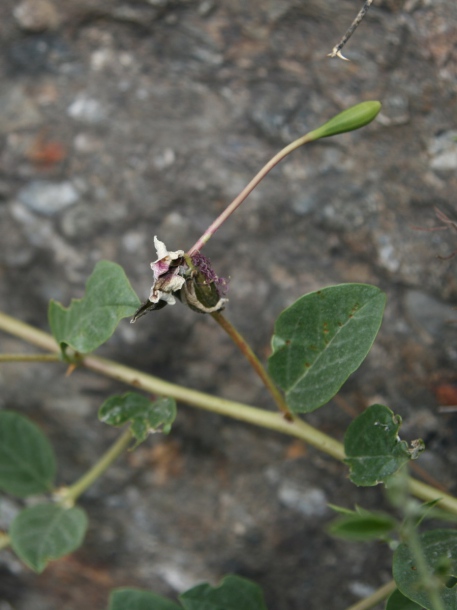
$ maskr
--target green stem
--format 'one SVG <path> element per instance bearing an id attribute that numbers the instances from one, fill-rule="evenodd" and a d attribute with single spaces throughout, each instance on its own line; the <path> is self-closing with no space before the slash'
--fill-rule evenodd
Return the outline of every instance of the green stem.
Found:
<path id="1" fill-rule="evenodd" d="M 11 543 L 11 539 L 9 535 L 3 532 L 0 532 L 0 550 L 8 547 Z"/>
<path id="2" fill-rule="evenodd" d="M 249 406 L 242 403 L 220 398 L 168 382 L 117 363 L 95 356 L 85 356 L 82 363 L 86 368 L 123 382 L 150 393 L 171 397 L 178 401 L 206 410 L 233 418 L 242 421 L 295 436 L 320 449 L 339 460 L 344 459 L 344 450 L 342 444 L 294 416 L 292 421 L 288 421 L 280 414 Z"/>
<path id="3" fill-rule="evenodd" d="M 347 610 L 368 610 L 378 604 L 385 599 L 396 589 L 396 583 L 392 580 L 378 589 L 371 595 L 365 598 L 353 605 L 347 608 Z"/>
<path id="4" fill-rule="evenodd" d="M 57 354 L 11 354 L 5 353 L 0 355 L 0 362 L 61 362 L 61 357 Z"/>
<path id="5" fill-rule="evenodd" d="M 289 435 L 299 438 L 327 454 L 339 460 L 344 460 L 345 456 L 343 444 L 314 428 L 294 415 L 293 422 L 288 422 L 278 413 L 274 413 L 240 403 L 216 397 L 165 381 L 109 360 L 90 355 L 82 358 L 80 364 L 91 370 L 154 394 L 171 397 L 186 404 Z M 41 348 L 59 354 L 59 348 L 52 336 L 0 312 L 0 329 L 5 331 Z M 437 506 L 457 516 L 457 499 L 437 489 L 410 477 L 408 481 L 410 493 L 425 501 L 440 499 Z"/>
<path id="6" fill-rule="evenodd" d="M 71 486 L 57 492 L 58 500 L 60 504 L 70 507 L 74 505 L 78 497 L 100 477 L 107 469 L 127 448 L 133 437 L 129 427 L 95 464 L 92 468 L 75 483 Z"/>
<path id="7" fill-rule="evenodd" d="M 293 416 L 286 403 L 283 396 L 276 386 L 271 378 L 250 346 L 244 338 L 230 322 L 219 312 L 215 312 L 211 314 L 216 321 L 230 337 L 249 362 L 264 384 L 275 401 L 279 409 L 283 414 L 288 421 L 293 421 Z"/>

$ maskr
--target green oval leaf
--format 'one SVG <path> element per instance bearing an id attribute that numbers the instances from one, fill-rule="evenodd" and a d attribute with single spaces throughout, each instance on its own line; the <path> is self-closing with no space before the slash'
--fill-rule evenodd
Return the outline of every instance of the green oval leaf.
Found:
<path id="1" fill-rule="evenodd" d="M 372 345 L 381 324 L 386 297 L 377 287 L 363 284 L 344 284 L 334 286 L 303 296 L 287 309 L 281 313 L 276 323 L 272 343 L 273 353 L 269 360 L 269 371 L 275 382 L 285 391 L 287 404 L 293 412 L 311 412 L 326 403 L 336 394 L 352 372 L 358 368 L 366 356 Z"/>
<path id="2" fill-rule="evenodd" d="M 338 114 L 316 130 L 314 130 L 308 134 L 309 141 L 314 141 L 323 138 L 347 132 L 358 129 L 368 124 L 376 118 L 381 108 L 381 103 L 378 101 L 366 101 L 353 106 Z"/>
<path id="3" fill-rule="evenodd" d="M 172 424 L 176 416 L 176 403 L 174 399 L 165 397 L 154 401 L 143 395 L 134 392 L 130 392 L 123 395 L 116 395 L 107 399 L 99 409 L 98 417 L 103 422 L 113 426 L 120 426 L 128 422 L 131 422 L 131 431 L 139 444 L 145 440 L 150 432 L 156 431 L 161 427 L 164 433 L 169 433 Z"/>
<path id="4" fill-rule="evenodd" d="M 457 610 L 457 532 L 450 530 L 434 530 L 422 534 L 419 539 L 423 553 L 431 575 L 435 576 L 438 583 L 438 593 L 444 608 L 448 610 Z M 403 595 L 417 603 L 420 607 L 429 610 L 433 610 L 434 606 L 430 600 L 429 594 L 422 581 L 421 571 L 419 570 L 414 556 L 407 544 L 402 543 L 395 552 L 393 562 L 393 575 L 398 588 Z"/>
<path id="5" fill-rule="evenodd" d="M 36 425 L 23 416 L 11 411 L 0 411 L 0 489 L 10 494 L 22 497 L 51 491 L 56 471 L 56 466 L 54 454 L 52 447 L 47 439 Z"/>
<path id="6" fill-rule="evenodd" d="M 184 593 L 180 597 L 180 601 L 186 610 L 267 610 L 264 600 L 262 591 L 260 587 L 251 581 L 234 575 L 229 575 L 224 578 L 219 586 L 213 587 L 208 584 L 202 584 L 195 587 Z"/>
<path id="7" fill-rule="evenodd" d="M 182 610 L 181 606 L 174 603 L 165 598 L 151 592 L 130 588 L 123 588 L 112 591 L 109 600 L 109 606 L 108 610 Z"/>
<path id="8" fill-rule="evenodd" d="M 389 515 L 382 513 L 364 511 L 345 515 L 340 517 L 331 523 L 328 529 L 329 533 L 334 536 L 350 540 L 359 541 L 367 541 L 379 539 L 384 540 L 397 526 L 396 520 Z"/>
<path id="9" fill-rule="evenodd" d="M 397 588 L 389 597 L 387 601 L 385 610 L 421 610 L 423 606 L 420 606 L 413 601 L 404 596 Z"/>
<path id="10" fill-rule="evenodd" d="M 120 320 L 126 317 L 131 317 L 141 304 L 131 286 L 122 268 L 117 264 L 107 261 L 100 261 L 87 281 L 85 294 L 82 299 L 73 299 L 69 307 L 65 308 L 61 304 L 51 300 L 48 311 L 48 318 L 53 336 L 63 349 L 68 346 L 81 353 L 87 353 L 92 351 L 109 339 L 114 332 Z"/>
<path id="11" fill-rule="evenodd" d="M 21 560 L 33 570 L 39 573 L 43 571 L 49 561 L 57 559 L 77 549 L 82 543 L 87 527 L 87 518 L 85 513 L 82 509 L 75 507 L 68 509 L 57 505 L 47 504 L 40 504 L 25 509 L 19 513 L 12 523 L 9 532 L 12 547 Z"/>
<path id="12" fill-rule="evenodd" d="M 345 462 L 349 464 L 350 470 L 350 478 L 357 486 L 372 486 L 385 481 L 411 459 L 417 457 L 420 450 L 423 446 L 422 441 L 416 441 L 410 450 L 405 441 L 401 441 L 397 435 L 401 424 L 401 417 L 395 414 L 387 407 L 383 405 L 373 405 L 368 408 L 350 424 L 345 435 L 344 444 L 346 456 Z"/>

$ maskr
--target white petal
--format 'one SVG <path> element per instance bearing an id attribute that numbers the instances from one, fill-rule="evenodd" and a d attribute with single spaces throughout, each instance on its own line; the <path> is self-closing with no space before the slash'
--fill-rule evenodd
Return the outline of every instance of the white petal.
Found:
<path id="1" fill-rule="evenodd" d="M 157 236 L 154 236 L 154 243 L 157 255 L 157 260 L 159 260 L 167 256 L 168 252 L 166 247 L 164 243 L 159 240 L 158 240 Z"/>
<path id="2" fill-rule="evenodd" d="M 177 251 L 170 251 L 168 252 L 168 256 L 173 260 L 175 260 L 185 255 L 183 250 L 179 250 Z"/>
<path id="3" fill-rule="evenodd" d="M 173 251 L 168 251 L 164 243 L 158 240 L 157 236 L 154 236 L 154 243 L 156 250 L 157 256 L 157 260 L 154 262 L 159 262 L 158 261 L 168 257 L 169 260 L 175 260 L 183 256 L 184 252 L 183 250 Z"/>
<path id="4" fill-rule="evenodd" d="M 181 289 L 184 283 L 185 283 L 185 279 L 182 277 L 178 275 L 174 275 L 172 279 L 168 282 L 166 288 L 167 288 L 167 292 L 174 292 Z"/>
<path id="5" fill-rule="evenodd" d="M 162 300 L 166 301 L 169 305 L 173 305 L 176 303 L 176 299 L 175 298 L 172 294 L 166 293 L 159 291 L 160 293 L 160 300 Z"/>

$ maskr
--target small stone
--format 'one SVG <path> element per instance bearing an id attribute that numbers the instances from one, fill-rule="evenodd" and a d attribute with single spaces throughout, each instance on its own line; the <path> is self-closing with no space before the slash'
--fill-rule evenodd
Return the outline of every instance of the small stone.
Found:
<path id="1" fill-rule="evenodd" d="M 378 260 L 380 265 L 392 273 L 393 273 L 399 270 L 401 261 L 400 262 L 399 253 L 391 241 L 390 236 L 383 234 L 378 236 L 377 237 L 377 244 Z"/>
<path id="2" fill-rule="evenodd" d="M 328 512 L 327 499 L 324 492 L 318 488 L 309 488 L 304 490 L 288 482 L 283 482 L 279 489 L 278 494 L 279 499 L 283 504 L 289 508 L 297 511 L 307 516 L 323 516 Z"/>
<path id="3" fill-rule="evenodd" d="M 59 15 L 54 5 L 48 0 L 24 0 L 14 9 L 13 14 L 20 28 L 25 31 L 30 32 L 40 32 L 57 28 L 60 22 Z"/>
<path id="4" fill-rule="evenodd" d="M 457 130 L 449 130 L 438 135 L 429 142 L 428 149 L 430 156 L 431 154 L 430 165 L 431 169 L 438 171 L 452 171 L 457 169 Z"/>
<path id="5" fill-rule="evenodd" d="M 90 60 L 90 65 L 92 70 L 96 71 L 100 71 L 112 65 L 115 58 L 115 55 L 112 49 L 108 48 L 103 48 L 95 50 L 91 55 Z"/>
<path id="6" fill-rule="evenodd" d="M 203 0 L 199 5 L 197 11 L 198 9 L 198 14 L 203 17 L 205 17 L 209 16 L 212 11 L 216 8 L 216 3 L 212 0 Z"/>
<path id="7" fill-rule="evenodd" d="M 153 158 L 153 164 L 156 169 L 162 170 L 167 168 L 173 165 L 176 159 L 175 153 L 172 148 L 167 148 Z"/>
<path id="8" fill-rule="evenodd" d="M 85 94 L 81 94 L 72 102 L 67 111 L 69 116 L 77 120 L 91 124 L 95 124 L 103 121 L 106 117 L 106 113 L 104 108 L 101 103 L 97 100 L 89 97 Z"/>
<path id="9" fill-rule="evenodd" d="M 90 154 L 98 151 L 102 146 L 102 142 L 100 139 L 89 133 L 78 133 L 74 139 L 73 144 L 76 151 L 82 154 Z"/>
<path id="10" fill-rule="evenodd" d="M 31 182 L 20 190 L 18 194 L 18 200 L 31 210 L 47 216 L 51 216 L 63 210 L 77 202 L 80 196 L 78 191 L 71 182 L 67 181 L 59 183 L 55 183 L 42 180 L 37 180 Z"/>

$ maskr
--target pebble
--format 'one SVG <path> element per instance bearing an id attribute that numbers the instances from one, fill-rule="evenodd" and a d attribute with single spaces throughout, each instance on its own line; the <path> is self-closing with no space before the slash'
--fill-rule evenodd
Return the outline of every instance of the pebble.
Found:
<path id="1" fill-rule="evenodd" d="M 153 158 L 153 163 L 154 167 L 160 170 L 166 169 L 174 164 L 176 159 L 176 155 L 173 149 L 167 148 Z"/>
<path id="2" fill-rule="evenodd" d="M 378 261 L 380 265 L 392 273 L 393 273 L 399 270 L 401 262 L 398 255 L 399 255 L 389 236 L 384 234 L 377 236 L 376 240 L 377 244 Z"/>
<path id="3" fill-rule="evenodd" d="M 80 133 L 75 136 L 73 143 L 74 147 L 76 151 L 82 154 L 90 154 L 98 151 L 102 146 L 102 142 L 100 139 L 89 133 Z"/>
<path id="4" fill-rule="evenodd" d="M 25 0 L 19 3 L 13 11 L 13 15 L 17 23 L 22 30 L 33 33 L 56 29 L 60 22 L 59 15 L 54 5 L 48 0 Z"/>
<path id="5" fill-rule="evenodd" d="M 102 104 L 97 100 L 88 96 L 83 93 L 76 97 L 76 98 L 68 108 L 67 112 L 70 117 L 77 120 L 91 124 L 96 124 L 102 122 L 106 117 L 106 111 Z"/>
<path id="6" fill-rule="evenodd" d="M 457 169 L 457 130 L 449 130 L 438 135 L 429 142 L 428 149 L 430 156 L 430 168 L 436 171 L 451 171 Z"/>
<path id="7" fill-rule="evenodd" d="M 297 511 L 307 516 L 324 516 L 328 511 L 326 494 L 321 489 L 315 488 L 309 488 L 304 490 L 285 481 L 280 487 L 278 491 L 279 500 L 287 507 Z"/>
<path id="8" fill-rule="evenodd" d="M 66 181 L 58 183 L 42 180 L 34 180 L 20 190 L 18 194 L 19 201 L 33 211 L 48 216 L 52 216 L 56 214 L 77 202 L 80 196 L 79 192 L 70 181 Z"/>

